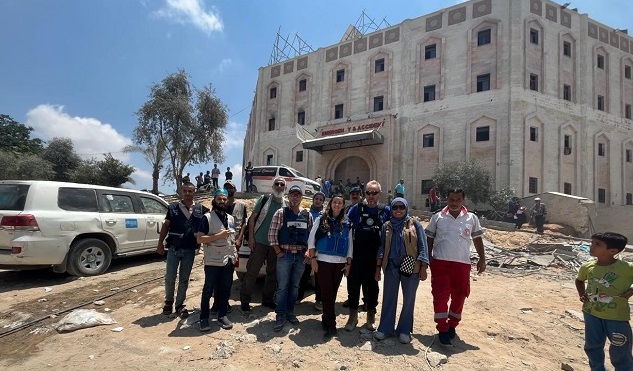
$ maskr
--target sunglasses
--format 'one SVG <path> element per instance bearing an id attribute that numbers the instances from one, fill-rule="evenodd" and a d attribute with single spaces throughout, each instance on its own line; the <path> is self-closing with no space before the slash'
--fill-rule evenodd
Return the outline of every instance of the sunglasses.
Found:
<path id="1" fill-rule="evenodd" d="M 284 187 L 285 185 L 285 183 L 280 182 L 276 182 L 275 181 L 274 186 L 280 187 Z"/>
<path id="2" fill-rule="evenodd" d="M 393 205 L 391 209 L 395 211 L 396 210 L 406 210 L 406 207 L 403 205 Z"/>
<path id="3" fill-rule="evenodd" d="M 365 194 L 368 195 L 374 196 L 380 193 L 379 191 L 366 191 Z"/>

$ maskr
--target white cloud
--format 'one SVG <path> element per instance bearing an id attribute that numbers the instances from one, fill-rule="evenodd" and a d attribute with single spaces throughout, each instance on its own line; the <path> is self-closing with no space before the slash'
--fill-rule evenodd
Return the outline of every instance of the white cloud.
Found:
<path id="1" fill-rule="evenodd" d="M 166 0 L 166 6 L 153 13 L 156 17 L 168 19 L 180 23 L 185 24 L 189 23 L 206 33 L 210 34 L 214 31 L 223 31 L 223 23 L 220 17 L 219 12 L 215 7 L 205 11 L 202 0 Z"/>
<path id="2" fill-rule="evenodd" d="M 152 174 L 150 171 L 146 171 L 141 169 L 137 167 L 135 167 L 134 172 L 132 175 L 135 179 L 137 178 L 145 180 L 152 180 Z"/>
<path id="3" fill-rule="evenodd" d="M 245 126 L 235 122 L 230 121 L 227 125 L 226 130 L 226 139 L 224 143 L 224 149 L 227 150 L 235 148 L 241 148 L 243 147 L 246 129 Z"/>
<path id="4" fill-rule="evenodd" d="M 222 73 L 232 65 L 232 60 L 230 59 L 223 59 L 219 64 L 217 68 L 218 72 Z"/>
<path id="5" fill-rule="evenodd" d="M 132 140 L 119 133 L 109 123 L 103 123 L 96 118 L 82 117 L 72 117 L 64 111 L 64 106 L 43 104 L 28 111 L 26 115 L 26 125 L 34 127 L 34 136 L 46 141 L 50 140 L 56 137 L 66 137 L 72 140 L 75 152 L 83 158 L 89 158 L 94 157 L 101 160 L 104 154 L 110 152 L 116 158 L 122 161 L 127 161 L 129 154 L 120 151 L 126 146 L 132 144 Z"/>

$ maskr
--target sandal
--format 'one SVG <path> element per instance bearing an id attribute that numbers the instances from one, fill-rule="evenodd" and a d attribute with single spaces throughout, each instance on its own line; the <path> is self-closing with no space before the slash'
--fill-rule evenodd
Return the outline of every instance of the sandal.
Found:
<path id="1" fill-rule="evenodd" d="M 188 310 L 185 307 L 185 305 L 183 305 L 176 308 L 176 312 L 178 316 L 182 319 L 184 319 L 188 318 L 189 314 Z"/>

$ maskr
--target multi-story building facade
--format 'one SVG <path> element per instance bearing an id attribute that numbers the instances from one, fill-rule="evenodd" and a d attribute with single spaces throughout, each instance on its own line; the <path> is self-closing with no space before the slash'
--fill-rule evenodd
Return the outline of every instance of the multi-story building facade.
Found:
<path id="1" fill-rule="evenodd" d="M 403 177 L 407 188 L 407 197 L 412 205 L 422 207 L 437 166 L 448 161 L 478 160 L 489 169 L 497 189 L 513 187 L 521 197 L 552 191 L 590 198 L 602 206 L 631 204 L 633 191 L 633 79 L 633 39 L 627 33 L 596 22 L 587 15 L 550 1 L 540 0 L 473 0 L 364 35 L 276 64 L 261 67 L 244 144 L 244 162 L 252 161 L 254 165 L 286 163 L 312 177 L 376 179 L 390 189 Z"/>

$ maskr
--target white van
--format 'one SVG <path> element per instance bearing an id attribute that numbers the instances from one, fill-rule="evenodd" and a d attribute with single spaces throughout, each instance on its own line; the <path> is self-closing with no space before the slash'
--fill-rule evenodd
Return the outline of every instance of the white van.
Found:
<path id="1" fill-rule="evenodd" d="M 303 190 L 305 196 L 310 196 L 319 191 L 321 191 L 321 185 L 317 182 L 308 178 L 294 168 L 282 164 L 278 166 L 255 166 L 253 169 L 253 187 L 252 192 L 265 193 L 271 193 L 272 189 L 273 179 L 278 176 L 285 178 L 286 182 L 286 189 L 290 189 L 294 184 L 300 186 Z"/>
<path id="2" fill-rule="evenodd" d="M 110 265 L 112 258 L 156 251 L 159 233 L 169 205 L 163 199 L 146 192 L 93 185 L 45 181 L 0 181 L 0 269 L 25 269 L 52 266 L 57 273 L 67 272 L 77 276 L 92 276 L 104 273 Z"/>

